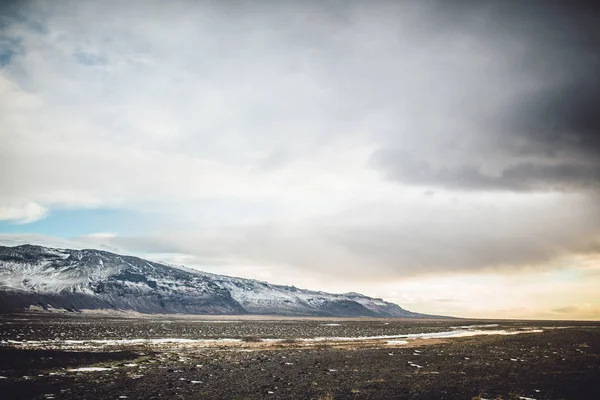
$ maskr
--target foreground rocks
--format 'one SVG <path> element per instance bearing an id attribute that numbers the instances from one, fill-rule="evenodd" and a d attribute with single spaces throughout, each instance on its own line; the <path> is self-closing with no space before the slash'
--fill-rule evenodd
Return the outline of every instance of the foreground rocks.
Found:
<path id="1" fill-rule="evenodd" d="M 559 322 L 540 333 L 504 336 L 493 335 L 439 340 L 417 340 L 404 344 L 361 342 L 341 344 L 326 342 L 307 347 L 290 340 L 272 346 L 252 348 L 252 340 L 244 341 L 242 346 L 195 348 L 137 346 L 90 351 L 23 350 L 4 345 L 0 350 L 0 391 L 6 399 L 261 399 L 468 399 L 474 398 L 595 399 L 600 391 L 600 324 L 583 324 L 561 329 Z M 314 321 L 294 321 L 299 328 Z M 20 327 L 18 320 L 2 327 Z M 254 321 L 247 324 L 262 324 L 266 322 Z"/>

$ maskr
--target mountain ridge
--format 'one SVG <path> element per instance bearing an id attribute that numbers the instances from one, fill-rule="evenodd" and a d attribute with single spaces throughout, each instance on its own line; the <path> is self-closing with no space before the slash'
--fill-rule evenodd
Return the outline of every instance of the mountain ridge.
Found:
<path id="1" fill-rule="evenodd" d="M 295 286 L 275 285 L 264 281 L 214 274 L 132 256 L 122 255 L 103 250 L 87 249 L 78 250 L 54 248 L 27 244 L 12 247 L 0 246 L 0 312 L 12 312 L 25 310 L 32 306 L 47 308 L 60 308 L 72 311 L 96 309 L 128 310 L 152 314 L 253 314 L 299 316 L 424 318 L 437 317 L 408 311 L 395 304 L 353 292 L 338 294 L 296 288 Z"/>

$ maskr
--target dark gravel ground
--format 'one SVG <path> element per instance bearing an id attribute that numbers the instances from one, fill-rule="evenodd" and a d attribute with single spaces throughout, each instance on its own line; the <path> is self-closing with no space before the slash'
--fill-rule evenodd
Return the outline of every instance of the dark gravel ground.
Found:
<path id="1" fill-rule="evenodd" d="M 251 336 L 266 338 L 306 338 L 324 336 L 368 336 L 447 331 L 449 327 L 464 324 L 464 320 L 416 320 L 412 319 L 400 320 L 374 319 L 352 320 L 322 320 L 277 318 L 262 320 L 241 317 L 237 319 L 194 316 L 162 316 L 154 318 L 137 318 L 109 317 L 100 315 L 82 316 L 75 314 L 28 314 L 23 315 L 0 317 L 0 340 L 41 340 L 54 339 L 65 340 L 69 339 L 80 340 L 140 338 L 162 338 L 173 337 L 191 339 L 240 338 Z"/>
<path id="2" fill-rule="evenodd" d="M 0 348 L 0 389 L 1 399 L 334 399 L 470 399 L 474 397 L 516 399 L 520 396 L 536 399 L 600 399 L 600 323 L 500 322 L 502 327 L 571 326 L 564 329 L 546 329 L 543 333 L 415 341 L 403 346 L 353 344 L 342 348 L 324 343 L 314 347 L 302 348 L 292 341 L 268 349 L 196 348 L 120 348 L 116 351 L 93 351 L 19 350 L 6 345 Z M 221 330 L 213 335 L 233 337 L 228 330 L 237 324 L 240 337 L 251 334 L 271 336 L 304 337 L 322 329 L 339 328 L 363 336 L 384 330 L 385 334 L 394 331 L 408 332 L 418 328 L 445 329 L 466 323 L 453 321 L 341 321 L 342 327 L 323 326 L 324 321 L 249 321 L 225 323 L 167 322 L 170 337 L 185 337 L 177 332 Z M 36 340 L 51 338 L 56 331 L 74 339 L 104 336 L 93 329 L 123 332 L 148 329 L 163 322 L 135 321 L 134 328 L 131 321 L 107 318 L 29 317 L 22 321 L 18 317 L 0 320 L 0 329 L 4 338 Z M 98 372 L 69 372 L 70 367 L 98 366 L 112 369 Z M 279 329 L 278 334 L 271 334 L 271 327 Z"/>

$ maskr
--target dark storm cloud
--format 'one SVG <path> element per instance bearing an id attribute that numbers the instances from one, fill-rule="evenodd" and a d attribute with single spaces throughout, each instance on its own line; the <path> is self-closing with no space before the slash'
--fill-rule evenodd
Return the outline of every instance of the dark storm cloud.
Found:
<path id="1" fill-rule="evenodd" d="M 524 145 L 516 149 L 522 154 L 541 154 L 549 158 L 564 156 L 574 157 L 579 156 L 594 162 L 598 161 L 600 156 L 600 113 L 598 113 L 598 102 L 600 98 L 600 72 L 594 72 L 594 77 L 590 72 L 589 76 L 573 76 L 572 80 L 556 87 L 551 87 L 527 97 L 520 102 L 515 113 L 514 128 L 520 131 L 527 140 Z M 596 62 L 596 70 L 600 71 L 600 63 Z"/>
<path id="2" fill-rule="evenodd" d="M 537 190 L 573 190 L 597 187 L 600 183 L 600 165 L 591 162 L 585 164 L 577 160 L 570 162 L 562 162 L 554 164 L 545 164 L 530 162 L 521 162 L 505 167 L 498 176 L 483 172 L 479 166 L 471 164 L 466 164 L 450 167 L 436 167 L 430 163 L 415 156 L 398 150 L 384 150 L 378 152 L 373 159 L 374 164 L 384 167 L 391 178 L 404 182 L 442 187 L 452 189 L 475 190 L 510 190 L 514 191 Z M 551 149 L 556 152 L 556 145 Z M 581 149 L 582 154 L 588 149 Z"/>
<path id="3" fill-rule="evenodd" d="M 541 89 L 526 94 L 514 104 L 514 112 L 507 115 L 509 127 L 515 134 L 524 136 L 528 143 L 521 149 L 526 153 L 535 153 L 550 157 L 578 157 L 586 161 L 597 163 L 600 157 L 600 115 L 597 111 L 600 97 L 600 6 L 591 2 L 556 2 L 551 4 L 547 12 L 533 15 L 539 19 L 531 36 L 530 52 L 526 60 L 526 65 L 530 73 L 545 76 L 547 80 Z M 526 39 L 529 32 L 524 32 Z"/>
<path id="4" fill-rule="evenodd" d="M 454 98 L 442 89 L 429 95 L 459 101 L 462 94 L 461 108 L 452 118 L 461 121 L 461 133 L 440 126 L 433 134 L 428 132 L 427 114 L 413 126 L 414 134 L 429 134 L 429 142 L 406 143 L 402 140 L 392 140 L 373 154 L 372 163 L 390 178 L 404 183 L 464 190 L 574 190 L 599 187 L 600 183 L 600 114 L 597 109 L 600 96 L 600 8 L 589 2 L 509 2 L 462 2 L 460 8 L 442 4 L 437 10 L 437 22 L 441 27 L 437 39 L 450 45 L 460 35 L 477 36 L 483 49 L 495 52 L 494 59 L 503 68 L 493 68 L 475 64 L 474 52 L 468 51 L 462 54 L 464 68 L 476 67 L 482 75 L 474 78 L 450 71 L 438 71 L 438 76 L 456 82 L 453 88 L 466 88 L 463 94 L 454 90 Z M 446 148 L 430 142 L 452 142 Z M 453 108 L 452 101 L 440 103 Z M 430 110 L 432 119 L 436 110 Z M 503 92 L 511 87 L 513 92 Z"/>

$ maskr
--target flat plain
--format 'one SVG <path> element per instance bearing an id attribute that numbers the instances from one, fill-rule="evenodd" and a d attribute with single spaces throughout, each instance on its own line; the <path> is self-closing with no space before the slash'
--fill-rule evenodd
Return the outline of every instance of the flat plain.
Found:
<path id="1" fill-rule="evenodd" d="M 0 391 L 3 399 L 471 399 L 598 399 L 600 394 L 600 322 L 517 321 L 492 321 L 453 319 L 319 319 L 272 317 L 226 317 L 27 313 L 0 317 Z"/>

